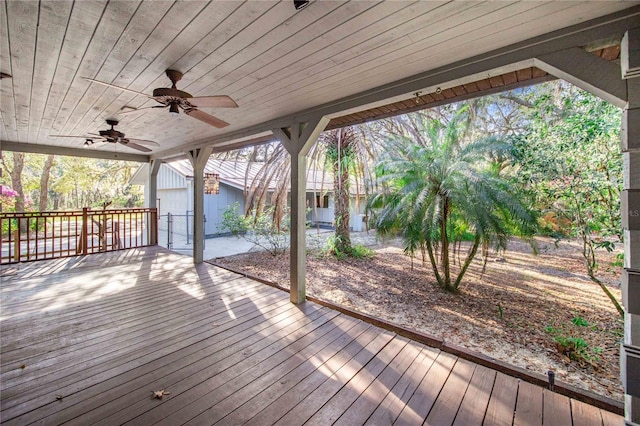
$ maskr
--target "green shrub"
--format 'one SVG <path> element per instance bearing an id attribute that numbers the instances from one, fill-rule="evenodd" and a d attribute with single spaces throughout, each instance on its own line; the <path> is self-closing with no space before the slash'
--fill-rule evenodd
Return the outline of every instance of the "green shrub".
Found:
<path id="1" fill-rule="evenodd" d="M 242 238 L 258 247 L 262 248 L 274 256 L 285 253 L 289 247 L 289 218 L 286 212 L 280 223 L 280 228 L 275 226 L 274 215 L 274 208 L 268 208 L 258 214 L 254 212 L 253 214 L 245 215 L 239 212 L 239 204 L 235 203 L 234 205 L 228 206 L 223 213 L 223 219 L 220 227 L 222 231 L 230 232 L 231 234 Z"/>

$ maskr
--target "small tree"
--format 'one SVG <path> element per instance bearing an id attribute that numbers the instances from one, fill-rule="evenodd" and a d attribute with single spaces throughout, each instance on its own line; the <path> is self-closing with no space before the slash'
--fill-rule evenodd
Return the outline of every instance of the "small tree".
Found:
<path id="1" fill-rule="evenodd" d="M 536 226 L 536 218 L 524 204 L 518 194 L 509 188 L 508 183 L 490 167 L 489 153 L 507 155 L 509 146 L 493 138 L 469 142 L 465 140 L 466 125 L 465 120 L 466 108 L 461 108 L 448 123 L 417 114 L 405 135 L 396 137 L 387 157 L 380 162 L 378 169 L 380 181 L 386 188 L 372 198 L 371 207 L 379 209 L 376 224 L 380 233 L 399 233 L 404 240 L 405 252 L 413 255 L 418 249 L 427 254 L 438 284 L 447 291 L 457 292 L 464 275 L 481 246 L 486 254 L 490 245 L 505 250 L 509 235 L 516 233 L 526 236 L 532 236 Z M 457 243 L 465 234 L 471 235 L 472 245 L 456 276 L 452 274 L 452 259 Z"/>

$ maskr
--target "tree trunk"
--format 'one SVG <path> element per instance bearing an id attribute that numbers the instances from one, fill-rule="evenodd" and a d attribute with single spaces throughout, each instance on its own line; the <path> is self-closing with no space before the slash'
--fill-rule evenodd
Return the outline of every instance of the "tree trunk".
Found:
<path id="1" fill-rule="evenodd" d="M 442 212 L 441 235 L 441 262 L 443 270 L 445 290 L 450 291 L 455 291 L 451 284 L 449 257 L 449 239 L 447 233 L 447 225 L 449 213 L 449 199 L 444 196 L 442 204 Z"/>
<path id="2" fill-rule="evenodd" d="M 54 155 L 48 155 L 45 161 L 41 175 L 40 180 L 40 190 L 39 211 L 42 212 L 47 210 L 48 202 L 48 190 L 50 175 L 50 171 L 53 165 L 55 157 Z"/>
<path id="3" fill-rule="evenodd" d="M 473 246 L 466 259 L 457 277 L 453 287 L 457 293 L 458 289 L 463 277 L 474 258 L 476 254 L 481 241 L 479 236 L 476 235 Z"/>
<path id="4" fill-rule="evenodd" d="M 13 190 L 17 192 L 18 194 L 15 201 L 15 212 L 25 212 L 25 196 L 22 183 L 22 173 L 24 166 L 24 153 L 13 152 L 13 168 L 10 172 Z M 27 220 L 19 220 L 19 229 L 20 233 L 27 233 Z"/>
<path id="5" fill-rule="evenodd" d="M 432 266 L 433 271 L 439 286 L 444 287 L 444 281 L 443 281 L 439 272 L 438 266 L 436 262 L 436 258 L 434 254 L 433 247 L 430 241 L 427 239 L 425 243 L 427 250 L 428 255 Z"/>
<path id="6" fill-rule="evenodd" d="M 333 162 L 334 184 L 334 198 L 335 206 L 334 213 L 335 223 L 336 251 L 343 253 L 350 253 L 351 249 L 351 245 L 349 225 L 350 220 L 349 203 L 349 171 L 346 165 L 347 162 L 343 160 L 345 152 L 342 155 L 338 155 L 337 159 Z M 338 131 L 337 144 L 338 154 L 342 151 L 347 151 L 350 147 L 346 146 L 342 147 L 343 139 L 342 131 Z"/>

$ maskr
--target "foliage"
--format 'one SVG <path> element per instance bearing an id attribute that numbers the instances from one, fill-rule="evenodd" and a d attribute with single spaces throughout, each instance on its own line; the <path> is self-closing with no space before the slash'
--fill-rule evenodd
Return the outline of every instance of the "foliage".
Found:
<path id="1" fill-rule="evenodd" d="M 2 185 L 0 188 L 0 211 L 12 211 L 14 207 L 15 203 L 15 199 L 17 198 L 19 194 L 11 188 L 7 186 Z"/>
<path id="2" fill-rule="evenodd" d="M 520 185 L 534 197 L 535 208 L 542 212 L 545 219 L 541 224 L 546 233 L 553 235 L 564 234 L 578 237 L 582 243 L 582 253 L 588 275 L 605 292 L 622 316 L 624 312 L 617 300 L 597 276 L 598 268 L 595 252 L 597 248 L 611 249 L 613 244 L 608 238 L 622 240 L 619 202 L 621 187 L 622 166 L 619 143 L 620 111 L 609 103 L 565 83 L 559 86 L 560 90 L 548 90 L 554 86 L 544 86 L 528 95 L 530 107 L 526 115 L 528 126 L 519 134 L 512 138 L 515 156 L 515 163 L 519 165 L 518 173 L 514 175 L 514 184 Z"/>
<path id="3" fill-rule="evenodd" d="M 448 121 L 431 118 L 416 113 L 404 134 L 389 141 L 393 147 L 378 165 L 378 177 L 385 188 L 372 198 L 370 206 L 378 209 L 376 224 L 381 234 L 398 233 L 403 237 L 406 252 L 412 255 L 419 250 L 427 253 L 438 284 L 447 291 L 456 292 L 468 267 L 481 245 L 485 256 L 490 246 L 505 250 L 509 235 L 517 234 L 529 238 L 536 230 L 535 215 L 527 207 L 520 197 L 492 167 L 491 157 L 509 155 L 508 145 L 495 138 L 472 140 L 467 139 L 468 110 L 464 107 L 457 110 Z M 469 234 L 473 235 L 473 243 L 457 275 L 453 278 L 451 271 L 457 243 Z"/>
<path id="4" fill-rule="evenodd" d="M 289 219 L 288 215 L 279 220 L 280 228 L 277 227 L 273 217 L 275 210 L 274 206 L 267 208 L 260 212 L 254 210 L 253 214 L 246 215 L 240 212 L 239 203 L 227 207 L 222 215 L 223 219 L 220 227 L 222 231 L 229 232 L 233 235 L 240 237 L 253 244 L 267 251 L 274 256 L 285 253 L 289 247 Z"/>
<path id="5" fill-rule="evenodd" d="M 326 248 L 325 252 L 329 254 L 334 255 L 338 260 L 342 260 L 346 257 L 359 258 L 368 258 L 374 256 L 374 251 L 360 244 L 350 245 L 345 249 L 345 245 L 340 245 L 337 241 L 339 237 L 332 235 L 327 239 Z"/>
<path id="6" fill-rule="evenodd" d="M 139 166 L 135 163 L 118 161 L 57 156 L 53 159 L 48 156 L 37 154 L 22 154 L 21 183 L 25 204 L 18 209 L 29 211 L 43 206 L 41 188 L 47 185 L 45 210 L 79 209 L 83 207 L 98 207 L 106 201 L 111 201 L 113 207 L 140 207 L 143 201 L 141 188 L 127 185 L 133 170 Z M 3 153 L 2 158 L 3 176 L 0 180 L 0 184 L 10 184 L 7 180 L 15 169 L 17 157 Z M 44 176 L 48 169 L 49 179 Z"/>
<path id="7" fill-rule="evenodd" d="M 571 324 L 563 323 L 556 327 L 554 324 L 547 326 L 544 330 L 551 335 L 554 339 L 557 351 L 568 359 L 575 361 L 580 365 L 584 367 L 588 365 L 597 368 L 601 360 L 600 356 L 603 349 L 596 347 L 592 347 L 580 336 L 582 328 L 589 327 L 589 322 L 578 315 L 571 320 Z"/>

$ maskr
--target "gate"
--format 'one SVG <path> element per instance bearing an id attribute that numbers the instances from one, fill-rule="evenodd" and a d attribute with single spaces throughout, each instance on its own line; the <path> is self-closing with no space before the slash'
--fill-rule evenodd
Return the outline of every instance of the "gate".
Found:
<path id="1" fill-rule="evenodd" d="M 193 211 L 187 211 L 184 215 L 168 213 L 164 215 L 159 216 L 158 229 L 158 244 L 172 250 L 186 250 L 193 249 L 194 216 Z M 206 216 L 205 221 L 206 224 Z"/>

